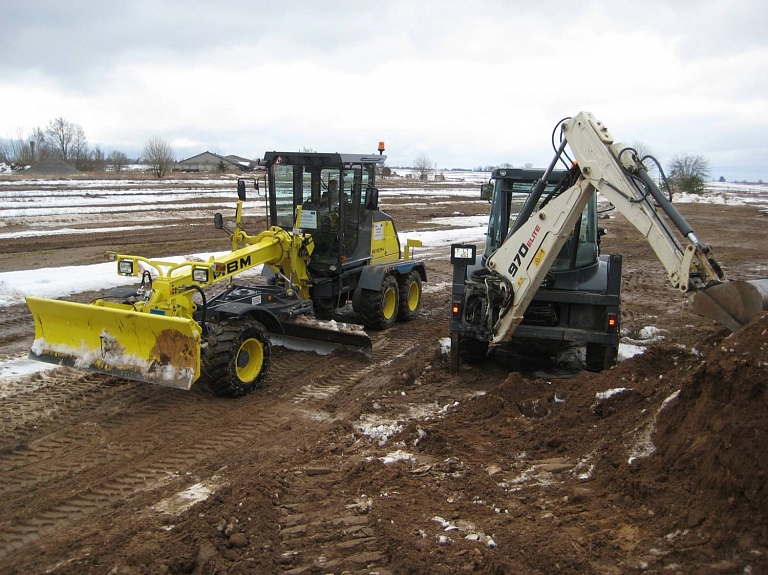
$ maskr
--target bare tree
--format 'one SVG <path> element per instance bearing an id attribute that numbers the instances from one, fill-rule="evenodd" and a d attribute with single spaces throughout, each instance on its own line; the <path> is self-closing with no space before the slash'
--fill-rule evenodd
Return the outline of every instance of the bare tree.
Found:
<path id="1" fill-rule="evenodd" d="M 102 149 L 97 145 L 96 145 L 92 151 L 88 154 L 88 169 L 94 171 L 98 172 L 102 172 L 106 171 L 107 164 L 107 160 L 105 155 Z"/>
<path id="2" fill-rule="evenodd" d="M 694 156 L 684 154 L 680 155 L 676 155 L 672 160 L 669 167 L 669 178 L 673 187 L 679 191 L 684 192 L 699 194 L 703 192 L 705 188 L 705 181 L 709 176 L 710 171 L 708 161 L 702 156 L 698 155 Z"/>
<path id="3" fill-rule="evenodd" d="M 143 157 L 149 166 L 151 172 L 155 177 L 162 178 L 170 169 L 175 160 L 173 151 L 170 145 L 163 139 L 154 135 L 150 140 L 145 143 Z"/>
<path id="4" fill-rule="evenodd" d="M 16 134 L 0 140 L 0 161 L 6 162 L 12 164 L 17 164 L 26 163 L 26 159 L 30 157 L 30 147 L 25 137 L 21 128 L 16 128 Z"/>
<path id="5" fill-rule="evenodd" d="M 639 140 L 636 140 L 631 143 L 630 147 L 636 152 L 637 159 L 640 160 L 645 170 L 654 178 L 659 178 L 659 166 L 651 159 L 654 155 L 649 145 Z"/>
<path id="6" fill-rule="evenodd" d="M 113 150 L 107 158 L 107 165 L 111 167 L 113 171 L 118 172 L 122 171 L 128 163 L 128 159 L 125 153 L 119 151 Z"/>
<path id="7" fill-rule="evenodd" d="M 75 166 L 78 170 L 84 170 L 89 169 L 88 163 L 90 159 L 88 142 L 83 129 L 79 124 L 72 124 L 73 128 L 72 132 L 73 136 L 71 147 L 71 158 L 74 162 Z"/>
<path id="8" fill-rule="evenodd" d="M 430 173 L 431 173 L 433 164 L 430 158 L 425 154 L 420 154 L 414 161 L 413 167 L 419 175 L 419 180 L 427 180 Z"/>
<path id="9" fill-rule="evenodd" d="M 51 146 L 56 156 L 65 161 L 71 160 L 72 148 L 75 136 L 76 125 L 71 123 L 60 117 L 50 122 L 46 128 L 46 134 L 50 140 Z"/>
<path id="10" fill-rule="evenodd" d="M 54 155 L 46 130 L 38 127 L 28 131 L 21 127 L 17 127 L 14 132 L 4 138 L 0 138 L 0 161 L 21 165 L 27 165 L 36 163 Z"/>

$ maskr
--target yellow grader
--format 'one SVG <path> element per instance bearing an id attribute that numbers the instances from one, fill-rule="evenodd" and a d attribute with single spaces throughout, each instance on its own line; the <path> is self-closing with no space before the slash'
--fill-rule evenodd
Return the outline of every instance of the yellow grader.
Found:
<path id="1" fill-rule="evenodd" d="M 360 325 L 316 320 L 316 314 L 330 313 L 351 303 L 366 329 L 386 329 L 396 322 L 413 320 L 419 313 L 425 266 L 412 258 L 412 249 L 422 244 L 411 239 L 401 246 L 391 217 L 379 210 L 374 168 L 385 160 L 382 144 L 378 155 L 323 153 L 268 152 L 262 161 L 267 170 L 267 212 L 270 228 L 251 237 L 240 225 L 247 188 L 246 180 L 238 180 L 238 200 L 234 223 L 216 213 L 213 225 L 231 234 L 231 252 L 203 261 L 164 261 L 110 252 L 106 257 L 116 265 L 118 274 L 138 278 L 139 287 L 111 289 L 90 304 L 31 297 L 25 298 L 35 322 L 35 339 L 28 357 L 36 360 L 189 390 L 193 384 L 204 385 L 219 396 L 242 396 L 262 386 L 270 363 L 271 337 L 298 338 L 371 352 L 371 340 Z M 234 283 L 235 276 L 262 264 L 267 279 L 251 286 Z M 205 289 L 215 283 L 226 283 L 225 290 L 211 296 Z M 257 181 L 252 187 L 259 193 Z"/>

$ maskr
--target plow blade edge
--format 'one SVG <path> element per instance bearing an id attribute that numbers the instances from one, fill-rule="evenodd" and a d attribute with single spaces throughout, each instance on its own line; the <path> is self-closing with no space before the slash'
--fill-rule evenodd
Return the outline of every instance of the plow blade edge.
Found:
<path id="1" fill-rule="evenodd" d="M 29 354 L 30 359 L 136 380 L 188 390 L 200 374 L 200 328 L 193 320 L 137 312 L 129 308 L 77 303 L 43 298 L 27 297 L 26 302 L 33 316 L 35 325 L 35 340 Z"/>
<path id="2" fill-rule="evenodd" d="M 372 357 L 372 341 L 366 332 L 362 330 L 361 326 L 331 321 L 321 321 L 302 317 L 295 320 L 283 320 L 280 325 L 281 333 L 271 332 L 270 337 L 273 343 L 297 350 L 313 350 L 320 354 L 332 352 L 336 348 L 363 354 L 367 357 Z"/>
<path id="3" fill-rule="evenodd" d="M 703 316 L 711 318 L 733 332 L 738 330 L 759 314 L 768 310 L 768 279 L 746 281 L 742 280 L 731 281 L 715 285 L 695 294 L 693 298 L 693 312 Z"/>

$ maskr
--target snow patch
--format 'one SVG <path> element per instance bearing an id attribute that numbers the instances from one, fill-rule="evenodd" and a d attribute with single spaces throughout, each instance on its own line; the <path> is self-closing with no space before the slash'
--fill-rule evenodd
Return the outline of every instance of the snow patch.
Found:
<path id="1" fill-rule="evenodd" d="M 396 450 L 396 451 L 389 453 L 386 456 L 378 458 L 385 464 L 391 464 L 402 461 L 407 461 L 416 459 L 414 455 L 410 453 L 400 450 Z"/>
<path id="2" fill-rule="evenodd" d="M 453 531 L 464 534 L 464 539 L 471 541 L 476 541 L 484 543 L 491 548 L 498 546 L 493 538 L 485 534 L 469 521 L 459 520 L 454 523 L 439 516 L 433 516 L 432 521 L 437 522 L 445 531 L 449 532 Z M 446 544 L 452 542 L 449 536 L 439 535 L 437 539 L 440 544 Z"/>
<path id="3" fill-rule="evenodd" d="M 598 401 L 602 401 L 619 394 L 625 393 L 629 389 L 621 387 L 623 388 L 615 388 L 602 392 L 596 393 L 596 398 Z"/>
<path id="4" fill-rule="evenodd" d="M 408 421 L 415 420 L 429 420 L 435 417 L 442 417 L 452 408 L 458 406 L 460 402 L 456 401 L 442 406 L 436 403 L 405 406 L 406 411 L 388 419 L 374 414 L 362 414 L 355 427 L 358 431 L 375 441 L 381 446 L 385 445 L 390 437 L 402 431 Z"/>
<path id="5" fill-rule="evenodd" d="M 186 489 L 156 503 L 152 508 L 157 512 L 169 515 L 178 515 L 200 502 L 204 501 L 210 497 L 215 492 L 219 485 L 215 479 L 209 480 L 211 481 L 198 483 Z"/>

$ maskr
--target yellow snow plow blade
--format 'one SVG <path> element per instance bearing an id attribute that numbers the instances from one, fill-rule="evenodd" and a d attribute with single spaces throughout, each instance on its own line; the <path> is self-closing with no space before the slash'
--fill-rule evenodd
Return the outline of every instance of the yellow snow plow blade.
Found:
<path id="1" fill-rule="evenodd" d="M 713 319 L 734 333 L 759 314 L 768 310 L 768 279 L 760 279 L 758 280 L 736 280 L 714 285 L 695 294 L 693 298 L 693 311 L 698 314 Z"/>
<path id="2" fill-rule="evenodd" d="M 30 359 L 188 390 L 200 374 L 200 328 L 194 320 L 137 312 L 127 306 L 120 305 L 86 304 L 32 297 L 27 297 L 26 302 L 33 316 L 35 325 L 35 339 L 29 355 Z"/>

